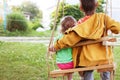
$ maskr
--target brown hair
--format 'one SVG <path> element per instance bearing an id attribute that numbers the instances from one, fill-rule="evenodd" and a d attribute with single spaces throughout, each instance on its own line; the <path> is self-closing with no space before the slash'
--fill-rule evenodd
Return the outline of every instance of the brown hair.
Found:
<path id="1" fill-rule="evenodd" d="M 61 32 L 63 33 L 70 28 L 75 26 L 75 25 L 77 21 L 71 16 L 64 16 L 66 17 L 62 18 L 61 23 L 61 29 L 62 27 Z"/>
<path id="2" fill-rule="evenodd" d="M 82 9 L 85 13 L 87 15 L 92 15 L 94 13 L 96 6 L 96 4 L 97 0 L 80 0 L 80 2 Z"/>

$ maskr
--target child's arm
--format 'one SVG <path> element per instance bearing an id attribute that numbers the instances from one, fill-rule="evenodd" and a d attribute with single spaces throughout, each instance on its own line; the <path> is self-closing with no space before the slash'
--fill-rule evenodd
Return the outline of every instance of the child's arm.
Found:
<path id="1" fill-rule="evenodd" d="M 76 32 L 73 31 L 68 34 L 65 34 L 62 38 L 57 41 L 54 46 L 54 50 L 58 51 L 59 50 L 63 48 L 71 47 L 75 45 L 77 43 L 82 39 Z"/>
<path id="2" fill-rule="evenodd" d="M 76 47 L 86 45 L 93 44 L 105 41 L 114 42 L 116 42 L 116 38 L 114 38 L 102 37 L 102 38 L 95 40 L 91 40 L 81 41 L 72 47 Z"/>
<path id="3" fill-rule="evenodd" d="M 113 38 L 103 37 L 102 38 L 95 40 L 89 40 L 81 41 L 76 44 L 73 46 L 71 47 L 77 47 L 85 45 L 93 44 L 105 41 L 114 42 L 118 41 L 115 39 L 117 38 Z M 49 48 L 49 51 L 56 52 L 54 51 L 59 51 L 55 49 L 53 45 L 52 47 Z"/>
<path id="4" fill-rule="evenodd" d="M 109 28 L 113 33 L 118 34 L 120 31 L 120 22 L 118 22 L 109 17 L 110 16 L 105 15 L 105 25 L 108 31 Z"/>

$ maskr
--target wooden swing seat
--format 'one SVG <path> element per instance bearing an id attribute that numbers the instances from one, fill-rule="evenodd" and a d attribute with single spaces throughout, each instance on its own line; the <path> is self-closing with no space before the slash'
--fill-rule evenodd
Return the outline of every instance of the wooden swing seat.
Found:
<path id="1" fill-rule="evenodd" d="M 109 64 L 105 65 L 93 66 L 90 67 L 80 68 L 69 69 L 65 70 L 56 70 L 50 71 L 49 76 L 49 77 L 54 78 L 62 76 L 65 76 L 69 73 L 77 72 L 82 71 L 93 70 L 97 70 L 99 72 L 103 72 L 108 71 L 113 72 L 115 69 L 115 64 Z M 86 45 L 93 44 L 100 42 L 103 42 L 104 40 L 104 38 L 100 38 L 102 39 L 95 40 L 91 40 L 78 43 L 74 46 L 74 47 Z M 120 42 L 119 45 L 117 41 L 116 43 L 116 38 L 110 38 L 112 39 L 108 42 L 109 41 L 105 41 L 104 45 L 113 46 L 120 45 Z M 111 40 L 111 44 L 109 44 L 110 42 Z"/>
<path id="2" fill-rule="evenodd" d="M 53 78 L 60 77 L 60 76 L 64 76 L 69 73 L 77 72 L 82 71 L 94 70 L 98 70 L 98 72 L 101 72 L 110 71 L 110 72 L 115 70 L 115 64 L 109 64 L 105 65 L 102 65 L 89 67 L 81 68 L 77 68 L 64 70 L 56 70 L 50 71 L 49 76 Z"/>

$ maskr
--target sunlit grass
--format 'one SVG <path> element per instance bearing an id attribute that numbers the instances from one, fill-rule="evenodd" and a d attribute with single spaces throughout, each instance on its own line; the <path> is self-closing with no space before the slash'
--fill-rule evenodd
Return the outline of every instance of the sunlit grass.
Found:
<path id="1" fill-rule="evenodd" d="M 46 63 L 46 55 L 47 51 L 46 53 L 47 48 L 44 44 L 36 43 L 16 43 L 0 42 L 0 80 L 47 80 L 47 71 L 48 65 Z M 115 47 L 114 52 L 115 61 L 117 64 L 117 68 L 115 76 L 115 80 L 120 80 L 120 47 Z M 77 72 L 73 74 L 74 80 L 79 80 L 79 77 Z M 95 72 L 95 80 L 100 80 L 99 73 Z M 50 68 L 54 67 L 53 66 L 53 63 L 52 65 L 50 61 Z M 51 70 L 53 70 L 52 68 Z"/>
<path id="2" fill-rule="evenodd" d="M 43 44 L 27 43 L 1 43 L 0 48 L 0 80 L 45 80 L 47 76 L 46 77 L 47 72 L 46 61 L 45 63 L 46 48 Z"/>

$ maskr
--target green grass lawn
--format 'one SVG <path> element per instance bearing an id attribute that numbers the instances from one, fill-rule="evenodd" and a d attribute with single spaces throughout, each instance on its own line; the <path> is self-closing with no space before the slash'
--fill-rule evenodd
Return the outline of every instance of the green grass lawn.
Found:
<path id="1" fill-rule="evenodd" d="M 2 42 L 1 44 L 0 42 L 0 80 L 48 80 L 46 79 L 47 77 L 47 70 L 46 70 L 47 68 L 45 60 L 46 50 L 46 49 L 45 45 L 36 43 L 6 43 Z"/>
<path id="2" fill-rule="evenodd" d="M 16 43 L 10 42 L 12 43 L 4 42 L 0 42 L 0 80 L 47 80 L 47 68 L 46 59 L 45 55 L 46 57 L 47 48 L 44 44 L 36 43 Z M 115 78 L 115 80 L 120 80 L 120 47 L 116 47 L 114 50 L 114 53 L 115 61 L 117 64 L 117 68 Z M 99 78 L 99 74 L 95 72 L 95 80 L 100 80 Z M 74 76 L 75 79 L 73 80 L 79 80 L 79 77 L 77 73 L 75 73 Z"/>

